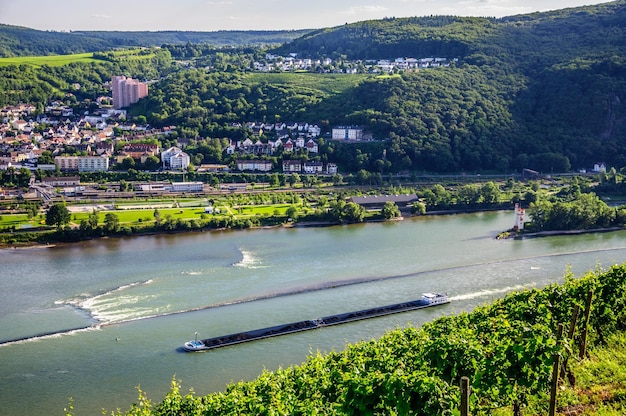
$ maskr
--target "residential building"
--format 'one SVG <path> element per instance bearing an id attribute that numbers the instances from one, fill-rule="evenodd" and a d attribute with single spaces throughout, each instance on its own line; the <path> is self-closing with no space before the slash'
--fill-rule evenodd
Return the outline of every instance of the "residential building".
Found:
<path id="1" fill-rule="evenodd" d="M 103 172 L 109 170 L 109 158 L 105 156 L 56 156 L 54 160 L 57 167 L 62 171 L 94 172 Z"/>
<path id="2" fill-rule="evenodd" d="M 267 172 L 271 171 L 272 167 L 272 162 L 267 160 L 238 160 L 236 163 L 238 171 L 256 171 Z"/>
<path id="3" fill-rule="evenodd" d="M 339 126 L 332 129 L 332 139 L 337 140 L 363 140 L 363 128 L 356 126 Z"/>
<path id="4" fill-rule="evenodd" d="M 170 164 L 170 169 L 175 170 L 184 170 L 188 168 L 190 164 L 190 158 L 188 154 L 182 152 L 176 154 L 171 157 L 169 162 Z"/>
<path id="5" fill-rule="evenodd" d="M 188 168 L 190 163 L 190 156 L 177 147 L 171 147 L 161 153 L 161 158 L 163 165 L 163 169 L 183 170 Z"/>
<path id="6" fill-rule="evenodd" d="M 296 172 L 301 172 L 302 168 L 302 165 L 301 161 L 297 160 L 283 160 L 282 167 L 283 172 L 289 173 Z"/>
<path id="7" fill-rule="evenodd" d="M 321 162 L 312 162 L 308 161 L 310 162 L 305 162 L 303 168 L 305 173 L 309 174 L 313 174 L 322 173 L 323 171 L 323 163 Z"/>
<path id="8" fill-rule="evenodd" d="M 305 147 L 309 153 L 318 153 L 319 149 L 318 145 L 314 140 L 310 139 L 306 142 Z"/>
<path id="9" fill-rule="evenodd" d="M 74 172 L 78 171 L 78 156 L 56 156 L 54 159 L 55 164 L 60 170 L 65 172 L 70 171 Z"/>
<path id="10" fill-rule="evenodd" d="M 113 101 L 113 105 L 115 109 L 121 109 L 137 102 L 142 98 L 148 96 L 148 85 L 135 79 L 127 78 L 124 76 L 113 76 L 111 82 Z"/>

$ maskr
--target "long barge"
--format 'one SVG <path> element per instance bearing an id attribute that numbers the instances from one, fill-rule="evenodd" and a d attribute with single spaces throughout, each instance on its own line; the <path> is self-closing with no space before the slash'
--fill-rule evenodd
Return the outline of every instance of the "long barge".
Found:
<path id="1" fill-rule="evenodd" d="M 192 352 L 208 350 L 278 336 L 361 320 L 413 310 L 425 308 L 449 303 L 450 299 L 445 294 L 435 293 L 425 293 L 421 298 L 416 300 L 379 307 L 372 308 L 314 319 L 285 324 L 206 339 L 188 341 L 183 346 L 183 350 Z"/>

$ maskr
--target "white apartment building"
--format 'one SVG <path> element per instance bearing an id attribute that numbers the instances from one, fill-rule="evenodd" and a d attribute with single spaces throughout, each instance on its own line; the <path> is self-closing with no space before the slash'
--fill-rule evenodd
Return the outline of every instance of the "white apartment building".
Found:
<path id="1" fill-rule="evenodd" d="M 332 140 L 361 140 L 363 137 L 363 128 L 356 126 L 340 126 L 338 127 L 333 127 L 332 132 Z"/>
<path id="2" fill-rule="evenodd" d="M 57 156 L 54 160 L 57 167 L 62 171 L 94 172 L 101 172 L 108 171 L 109 167 L 109 158 L 104 156 Z"/>
<path id="3" fill-rule="evenodd" d="M 182 170 L 187 169 L 190 164 L 190 156 L 177 147 L 171 147 L 161 153 L 161 158 L 163 165 L 163 169 Z"/>

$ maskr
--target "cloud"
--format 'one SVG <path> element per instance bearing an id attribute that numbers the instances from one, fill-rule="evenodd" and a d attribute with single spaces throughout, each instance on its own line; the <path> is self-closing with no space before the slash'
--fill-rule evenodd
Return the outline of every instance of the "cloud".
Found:
<path id="1" fill-rule="evenodd" d="M 348 9 L 343 14 L 358 15 L 366 13 L 379 13 L 387 11 L 388 9 L 387 7 L 381 6 L 372 5 L 370 6 L 360 6 L 352 7 Z"/>
<path id="2" fill-rule="evenodd" d="M 231 1 L 209 1 L 205 4 L 212 6 L 228 5 L 232 5 L 234 3 Z"/>
<path id="3" fill-rule="evenodd" d="M 93 18 L 98 19 L 110 19 L 114 16 L 109 15 L 99 14 L 95 14 L 90 16 Z"/>

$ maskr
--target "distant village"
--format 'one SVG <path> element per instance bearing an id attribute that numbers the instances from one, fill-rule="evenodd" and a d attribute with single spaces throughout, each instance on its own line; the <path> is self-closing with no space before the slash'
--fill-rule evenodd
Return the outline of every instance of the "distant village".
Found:
<path id="1" fill-rule="evenodd" d="M 338 60 L 334 61 L 330 58 L 319 59 L 303 58 L 299 58 L 297 54 L 291 54 L 287 56 L 283 56 L 272 54 L 265 54 L 265 62 L 254 62 L 253 69 L 262 72 L 277 72 L 304 71 L 330 73 L 345 73 L 349 74 L 364 73 L 390 73 L 396 71 L 404 72 L 432 68 L 448 67 L 453 63 L 459 62 L 457 58 L 451 59 L 442 57 L 412 58 L 399 57 L 394 60 L 385 60 L 387 59 L 358 61 L 346 60 Z"/>

